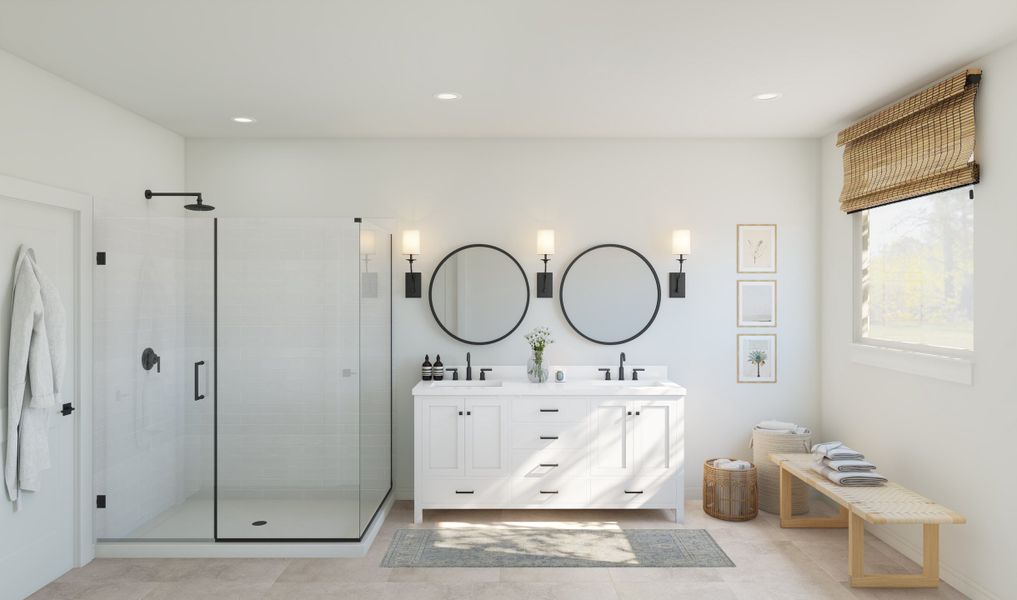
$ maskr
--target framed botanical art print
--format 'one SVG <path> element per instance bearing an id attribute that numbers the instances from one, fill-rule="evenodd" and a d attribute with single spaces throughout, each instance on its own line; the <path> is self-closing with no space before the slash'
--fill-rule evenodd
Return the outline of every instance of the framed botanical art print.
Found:
<path id="1" fill-rule="evenodd" d="M 737 383 L 776 383 L 776 334 L 738 334 L 737 339 Z"/>
<path id="2" fill-rule="evenodd" d="M 737 272 L 742 273 L 775 273 L 777 269 L 776 262 L 777 258 L 776 249 L 776 224 L 738 224 L 737 229 Z"/>
<path id="3" fill-rule="evenodd" d="M 776 327 L 776 280 L 737 280 L 737 327 Z"/>

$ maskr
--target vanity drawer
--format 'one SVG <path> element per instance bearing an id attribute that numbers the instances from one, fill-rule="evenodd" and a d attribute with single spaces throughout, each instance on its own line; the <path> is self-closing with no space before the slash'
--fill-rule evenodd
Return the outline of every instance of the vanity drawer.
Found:
<path id="1" fill-rule="evenodd" d="M 525 449 L 512 451 L 512 477 L 537 479 L 563 476 L 585 478 L 589 476 L 589 464 L 586 450 L 560 449 L 553 448 L 542 450 Z"/>
<path id="2" fill-rule="evenodd" d="M 595 479 L 591 480 L 591 497 L 596 499 L 597 506 L 631 508 L 637 508 L 641 506 L 658 507 L 673 507 L 677 499 L 678 478 L 673 477 L 655 478 Z"/>
<path id="3" fill-rule="evenodd" d="M 503 504 L 505 499 L 511 492 L 511 480 L 504 478 L 496 479 L 434 479 L 421 482 L 417 487 L 415 492 L 423 503 L 438 503 L 444 505 L 488 505 Z"/>
<path id="4" fill-rule="evenodd" d="M 536 423 L 559 422 L 581 422 L 585 420 L 588 414 L 588 400 L 584 398 L 519 397 L 513 400 L 512 407 L 512 416 L 513 422 L 520 423 L 532 422 Z"/>
<path id="5" fill-rule="evenodd" d="M 585 420 L 579 423 L 559 422 L 535 423 L 513 423 L 511 427 L 512 448 L 517 449 L 585 449 L 588 442 L 588 425 Z"/>
<path id="6" fill-rule="evenodd" d="M 589 480 L 558 476 L 552 478 L 536 480 L 526 479 L 517 479 L 513 481 L 512 504 L 517 505 L 537 506 L 562 504 L 569 505 L 584 505 L 588 503 L 590 498 Z"/>

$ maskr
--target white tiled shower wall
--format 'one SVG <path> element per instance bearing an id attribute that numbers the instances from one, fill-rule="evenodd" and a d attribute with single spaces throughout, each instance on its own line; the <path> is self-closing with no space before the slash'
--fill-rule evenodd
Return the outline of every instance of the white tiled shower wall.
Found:
<path id="1" fill-rule="evenodd" d="M 352 219 L 220 219 L 218 235 L 219 267 L 219 406 L 218 477 L 220 497 L 299 498 L 327 497 L 341 488 L 355 491 L 359 485 L 359 309 L 356 283 L 359 271 L 359 230 Z"/>

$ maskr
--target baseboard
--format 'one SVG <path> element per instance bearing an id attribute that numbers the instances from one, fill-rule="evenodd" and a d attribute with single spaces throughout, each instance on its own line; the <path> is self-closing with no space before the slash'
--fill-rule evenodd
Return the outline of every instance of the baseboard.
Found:
<path id="1" fill-rule="evenodd" d="M 999 596 L 994 594 L 941 560 L 940 565 L 940 575 L 941 579 L 955 588 L 959 591 L 973 600 L 1004 600 Z M 922 553 L 921 548 L 889 527 L 876 528 L 871 526 L 867 531 L 917 564 L 922 564 Z"/>

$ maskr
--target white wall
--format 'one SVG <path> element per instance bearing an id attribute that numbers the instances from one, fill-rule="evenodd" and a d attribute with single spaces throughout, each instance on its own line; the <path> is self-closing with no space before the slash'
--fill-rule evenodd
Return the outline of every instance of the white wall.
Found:
<path id="1" fill-rule="evenodd" d="M 167 209 L 160 203 L 175 202 L 169 199 L 146 201 L 143 196 L 145 188 L 158 189 L 178 188 L 184 184 L 184 141 L 182 137 L 81 89 L 0 49 L 0 79 L 3 89 L 0 99 L 0 173 L 85 193 L 94 196 L 97 215 L 142 216 L 150 204 L 160 213 Z"/>
<path id="2" fill-rule="evenodd" d="M 840 439 L 866 453 L 887 476 L 969 517 L 968 524 L 941 528 L 944 578 L 974 598 L 1010 598 L 1017 587 L 1017 573 L 1011 567 L 1017 548 L 1012 505 L 1017 489 L 1011 476 L 1013 453 L 1007 445 L 1017 427 L 1013 372 L 1017 323 L 1013 311 L 1017 288 L 1012 261 L 1017 255 L 1015 190 L 1017 186 L 1017 115 L 1012 108 L 1017 92 L 1017 46 L 1009 46 L 972 64 L 985 70 L 977 102 L 979 159 L 983 176 L 975 191 L 975 344 L 974 385 L 966 386 L 852 363 L 848 352 L 852 337 L 852 218 L 839 212 L 838 201 L 842 179 L 841 152 L 834 147 L 834 135 L 822 139 L 821 273 L 822 339 L 822 423 L 826 437 Z M 921 541 L 918 527 L 878 529 L 877 534 L 915 558 Z"/>
<path id="3" fill-rule="evenodd" d="M 518 332 L 496 345 L 475 347 L 458 343 L 442 333 L 430 315 L 426 299 L 404 299 L 401 289 L 406 262 L 396 264 L 395 339 L 395 476 L 397 495 L 408 498 L 412 491 L 412 414 L 409 390 L 418 379 L 423 355 L 440 353 L 446 366 L 463 362 L 466 351 L 472 351 L 475 365 L 524 364 L 528 353 L 522 334 L 537 325 L 550 325 L 558 340 L 548 352 L 551 363 L 617 365 L 619 350 L 626 351 L 630 364 L 667 364 L 673 379 L 689 388 L 687 419 L 688 488 L 699 494 L 702 460 L 715 455 L 747 456 L 750 427 L 762 418 L 784 418 L 814 425 L 818 423 L 817 242 L 818 147 L 816 140 L 726 141 L 610 141 L 432 140 L 405 141 L 269 140 L 187 140 L 188 187 L 203 192 L 219 216 L 380 216 L 398 218 L 398 228 L 420 228 L 424 253 L 418 264 L 427 279 L 445 252 L 467 242 L 488 242 L 505 248 L 522 262 L 532 281 L 540 268 L 535 245 L 537 228 L 555 228 L 558 251 L 550 265 L 558 282 L 568 260 L 591 244 L 614 241 L 636 247 L 652 261 L 663 281 L 675 265 L 669 253 L 672 228 L 691 228 L 694 252 L 688 263 L 688 299 L 664 299 L 658 319 L 646 335 L 622 347 L 600 346 L 586 341 L 567 328 L 556 299 L 532 299 L 529 313 Z M 770 385 L 735 384 L 735 227 L 737 223 L 777 223 L 779 227 L 779 383 Z"/>

